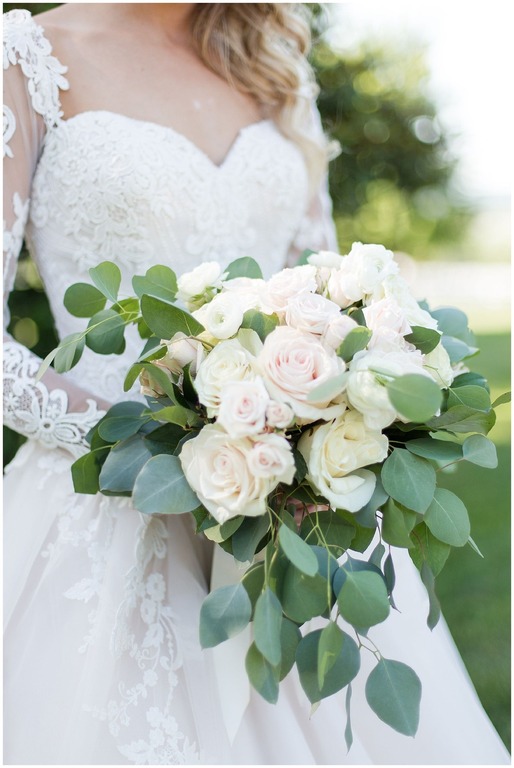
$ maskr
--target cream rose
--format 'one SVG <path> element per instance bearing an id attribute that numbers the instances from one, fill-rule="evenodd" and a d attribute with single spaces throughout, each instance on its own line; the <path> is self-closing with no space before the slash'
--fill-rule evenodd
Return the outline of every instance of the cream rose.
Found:
<path id="1" fill-rule="evenodd" d="M 275 429 L 285 429 L 294 421 L 294 411 L 285 403 L 279 402 L 275 400 L 269 400 L 266 410 L 266 426 Z"/>
<path id="2" fill-rule="evenodd" d="M 209 298 L 213 295 L 216 289 L 221 289 L 223 272 L 220 263 L 213 261 L 209 261 L 199 265 L 191 271 L 184 274 L 178 277 L 177 282 L 178 287 L 177 298 L 185 304 L 190 310 L 199 308 Z"/>
<path id="3" fill-rule="evenodd" d="M 167 348 L 167 354 L 159 361 L 161 365 L 176 375 L 180 375 L 186 365 L 190 364 L 190 371 L 193 376 L 197 373 L 198 368 L 205 356 L 205 350 L 203 344 L 196 339 L 188 337 L 182 332 L 177 332 L 170 341 L 165 341 Z"/>
<path id="4" fill-rule="evenodd" d="M 209 335 L 217 339 L 227 339 L 234 336 L 239 329 L 243 321 L 244 312 L 248 308 L 240 298 L 239 294 L 228 292 L 222 292 L 213 297 L 212 300 L 205 304 L 199 309 L 193 312 L 194 317 L 203 325 Z"/>
<path id="5" fill-rule="evenodd" d="M 340 346 L 350 331 L 357 327 L 358 325 L 352 318 L 339 312 L 337 316 L 331 317 L 324 331 L 322 338 L 323 343 L 335 350 Z"/>
<path id="6" fill-rule="evenodd" d="M 395 274 L 387 277 L 377 289 L 375 293 L 374 299 L 389 298 L 394 300 L 401 308 L 408 323 L 412 326 L 416 326 L 437 329 L 437 321 L 425 310 L 421 308 L 412 293 L 405 279 L 400 275 Z"/>
<path id="7" fill-rule="evenodd" d="M 340 268 L 332 273 L 327 284 L 328 296 L 340 306 L 344 308 L 369 296 L 373 296 L 379 287 L 388 276 L 396 274 L 399 268 L 394 260 L 392 252 L 386 249 L 382 245 L 370 244 L 363 244 L 359 242 L 353 244 L 350 253 L 343 260 Z"/>
<path id="8" fill-rule="evenodd" d="M 309 265 L 302 265 L 296 267 L 283 269 L 268 280 L 266 284 L 266 303 L 270 311 L 280 313 L 284 312 L 289 299 L 303 292 L 315 293 L 317 289 L 316 274 L 316 267 Z"/>
<path id="9" fill-rule="evenodd" d="M 379 431 L 370 429 L 365 424 L 362 415 L 353 410 L 347 410 L 344 414 L 331 423 L 321 425 L 305 432 L 298 444 L 298 448 L 304 457 L 308 467 L 307 478 L 318 491 L 327 498 L 333 508 L 345 509 L 351 512 L 358 512 L 370 499 L 375 486 L 375 476 L 373 472 L 361 468 L 382 461 L 387 457 L 388 443 L 387 437 Z"/>
<path id="10" fill-rule="evenodd" d="M 387 389 L 381 375 L 385 378 L 410 373 L 429 375 L 423 368 L 423 357 L 419 351 L 407 352 L 401 350 L 384 352 L 380 350 L 358 352 L 350 363 L 346 392 L 349 403 L 362 414 L 367 427 L 371 429 L 380 430 L 388 426 L 397 418 L 404 420 L 397 413 L 389 398 Z"/>
<path id="11" fill-rule="evenodd" d="M 338 305 L 326 298 L 318 294 L 314 293 L 304 292 L 290 298 L 287 303 L 285 313 L 285 321 L 288 326 L 293 327 L 299 330 L 318 335 L 322 335 L 327 327 L 330 321 L 340 316 L 340 309 Z"/>
<path id="12" fill-rule="evenodd" d="M 247 380 L 229 383 L 221 390 L 221 400 L 217 420 L 231 437 L 238 437 L 254 435 L 263 431 L 265 427 L 267 407 L 270 401 L 269 395 L 260 377 L 251 382 Z"/>
<path id="13" fill-rule="evenodd" d="M 268 391 L 273 399 L 289 404 L 296 416 L 299 423 L 308 423 L 319 419 L 328 420 L 334 418 L 344 410 L 344 404 L 330 404 L 343 389 L 342 384 L 328 395 L 316 397 L 314 391 L 317 387 L 335 378 L 345 370 L 345 364 L 334 352 L 323 345 L 319 338 L 285 326 L 280 326 L 267 336 L 262 350 L 257 360 L 257 364 Z M 313 399 L 308 399 L 312 392 Z"/>
<path id="14" fill-rule="evenodd" d="M 209 418 L 217 415 L 219 410 L 222 389 L 230 383 L 237 381 L 254 380 L 256 376 L 255 360 L 236 338 L 219 343 L 209 354 L 199 367 L 195 382 L 195 386 L 201 403 L 206 407 Z"/>
<path id="15" fill-rule="evenodd" d="M 205 507 L 221 525 L 237 515 L 257 516 L 266 513 L 266 498 L 278 482 L 271 478 L 256 475 L 249 466 L 248 458 L 255 445 L 249 438 L 231 438 L 218 424 L 208 424 L 201 431 L 198 436 L 184 443 L 179 457 L 187 481 Z"/>
<path id="16" fill-rule="evenodd" d="M 266 311 L 266 284 L 264 280 L 260 279 L 244 277 L 239 277 L 223 282 L 223 291 L 237 296 L 241 304 L 245 307 L 245 311 L 252 308 L 262 311 Z"/>
<path id="17" fill-rule="evenodd" d="M 266 478 L 274 482 L 271 489 L 281 482 L 291 485 L 296 470 L 294 459 L 289 442 L 286 438 L 280 435 L 271 433 L 266 433 L 254 438 L 254 444 L 248 455 L 248 464 L 252 473 L 257 477 Z"/>

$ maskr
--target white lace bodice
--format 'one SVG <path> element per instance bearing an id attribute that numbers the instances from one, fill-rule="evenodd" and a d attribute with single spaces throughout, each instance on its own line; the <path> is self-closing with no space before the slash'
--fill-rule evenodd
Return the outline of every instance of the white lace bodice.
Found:
<path id="1" fill-rule="evenodd" d="M 84 112 L 63 121 L 58 90 L 68 88 L 64 67 L 52 56 L 50 43 L 27 11 L 12 11 L 4 16 L 4 66 L 5 72 L 4 143 L 5 194 L 7 229 L 4 239 L 6 289 L 12 286 L 15 264 L 24 233 L 45 285 L 60 337 L 84 327 L 84 322 L 67 314 L 62 302 L 67 286 L 76 281 L 90 282 L 87 269 L 106 259 L 117 262 L 123 273 L 122 291 L 131 294 L 131 276 L 144 273 L 154 263 L 168 264 L 179 274 L 208 259 L 226 263 L 245 254 L 257 259 L 268 277 L 304 248 L 336 248 L 326 184 L 309 202 L 307 170 L 299 147 L 283 136 L 272 120 L 263 120 L 242 129 L 222 163 L 216 166 L 196 145 L 173 128 L 102 110 Z M 100 415 L 83 390 L 111 402 L 127 396 L 121 387 L 127 366 L 141 349 L 141 340 L 134 334 L 123 355 L 101 358 L 86 350 L 81 363 L 64 378 L 51 373 L 35 386 L 33 379 L 38 366 L 37 359 L 10 339 L 6 348 L 6 423 L 50 446 L 61 445 L 78 453 L 82 436 Z M 62 436 L 72 434 L 61 425 L 78 424 L 70 444 Z M 58 389 L 58 395 L 49 395 L 46 388 Z"/>

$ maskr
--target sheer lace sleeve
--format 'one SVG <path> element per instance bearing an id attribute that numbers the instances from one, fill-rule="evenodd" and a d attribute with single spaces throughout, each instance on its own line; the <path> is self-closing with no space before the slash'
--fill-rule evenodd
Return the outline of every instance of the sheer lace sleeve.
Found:
<path id="1" fill-rule="evenodd" d="M 338 251 L 338 245 L 335 225 L 332 216 L 332 203 L 328 188 L 328 172 L 323 178 L 317 190 L 311 199 L 289 251 L 287 260 L 288 266 L 293 266 L 298 260 L 304 250 L 309 249 L 316 251 L 321 250 Z M 322 135 L 323 131 L 320 117 L 317 107 L 313 103 L 311 129 L 314 134 Z"/>
<path id="2" fill-rule="evenodd" d="M 66 70 L 51 53 L 51 46 L 28 12 L 17 10 L 4 15 L 4 147 L 3 151 L 4 195 L 4 328 L 8 322 L 7 298 L 12 289 L 29 209 L 31 183 L 47 129 L 60 120 L 59 90 L 69 87 L 64 75 Z M 84 451 L 84 436 L 103 414 L 99 407 L 108 405 L 99 402 L 50 369 L 39 383 L 35 379 L 41 360 L 9 336 L 4 334 L 3 363 L 4 385 L 4 420 L 6 425 L 26 436 L 39 441 L 49 448 L 62 447 L 76 457 Z"/>

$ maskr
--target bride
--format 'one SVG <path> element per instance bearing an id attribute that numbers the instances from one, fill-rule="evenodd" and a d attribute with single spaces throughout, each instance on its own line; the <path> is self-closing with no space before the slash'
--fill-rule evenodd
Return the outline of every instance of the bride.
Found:
<path id="1" fill-rule="evenodd" d="M 352 700 L 354 743 L 349 755 L 344 745 L 345 707 L 338 696 L 325 700 L 313 717 L 298 682 L 291 674 L 284 682 L 276 707 L 250 691 L 235 646 L 220 654 L 199 649 L 198 612 L 210 584 L 230 576 L 212 558 L 209 543 L 194 536 L 188 516 L 144 517 L 125 498 L 78 496 L 71 489 L 70 463 L 84 451 L 84 436 L 113 402 L 123 399 L 123 371 L 138 349 L 134 338 L 122 357 L 87 357 L 65 377 L 50 371 L 36 383 L 39 360 L 9 337 L 4 346 L 5 423 L 30 437 L 8 469 L 5 481 L 5 764 L 432 764 L 507 763 L 508 755 L 482 709 L 445 626 L 427 631 L 424 591 L 405 551 L 398 552 L 399 590 L 395 598 L 400 610 L 373 635 L 383 653 L 411 664 L 424 683 L 420 729 L 415 739 L 407 739 L 381 723 L 365 703 L 362 672 Z M 34 18 L 26 10 L 11 11 L 4 19 L 4 117 L 5 289 L 11 290 L 23 236 L 40 270 L 61 337 L 82 326 L 62 308 L 63 293 L 72 282 L 89 281 L 88 269 L 107 258 L 121 265 L 128 294 L 131 275 L 167 261 L 179 274 L 211 258 L 226 263 L 243 254 L 256 257 L 269 275 L 294 260 L 304 248 L 337 249 L 325 181 L 328 148 L 313 107 L 313 78 L 305 59 L 309 32 L 300 4 L 101 3 L 65 5 Z"/>

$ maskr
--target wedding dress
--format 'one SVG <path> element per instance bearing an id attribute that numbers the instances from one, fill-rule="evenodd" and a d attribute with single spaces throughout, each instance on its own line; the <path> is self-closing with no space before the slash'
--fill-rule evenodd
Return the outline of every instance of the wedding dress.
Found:
<path id="1" fill-rule="evenodd" d="M 70 463 L 84 451 L 84 436 L 101 415 L 94 396 L 113 402 L 138 395 L 121 391 L 125 368 L 139 352 L 138 338 L 131 338 L 124 355 L 100 358 L 86 350 L 81 363 L 64 377 L 50 372 L 37 384 L 38 358 L 11 338 L 4 347 L 5 423 L 30 437 L 9 467 L 5 479 L 5 764 L 371 764 L 508 763 L 503 745 L 483 711 L 444 623 L 431 634 L 425 624 L 427 605 L 424 591 L 405 551 L 395 552 L 398 611 L 371 636 L 384 655 L 411 664 L 423 681 L 421 725 L 415 740 L 399 735 L 377 719 L 364 701 L 365 669 L 354 684 L 352 707 L 354 743 L 349 755 L 344 744 L 344 696 L 330 697 L 311 718 L 309 705 L 294 673 L 284 681 L 276 707 L 248 690 L 244 671 L 234 662 L 220 669 L 220 656 L 198 646 L 198 614 L 212 575 L 210 543 L 194 536 L 189 516 L 143 516 L 124 498 L 76 495 L 71 486 Z M 325 186 L 308 204 L 307 174 L 299 149 L 268 119 L 243 128 L 221 165 L 215 165 L 198 147 L 171 127 L 106 111 L 88 111 L 64 121 L 58 91 L 68 88 L 64 67 L 54 58 L 44 33 L 27 11 L 11 11 L 4 20 L 5 103 L 4 112 L 6 292 L 12 287 L 18 254 L 24 235 L 42 275 L 60 336 L 82 329 L 84 323 L 63 310 L 63 293 L 72 282 L 89 281 L 88 268 L 110 258 L 123 269 L 123 292 L 131 294 L 130 278 L 156 263 L 166 263 L 179 273 L 212 258 L 226 263 L 244 254 L 257 258 L 269 276 L 304 248 L 336 248 Z"/>

